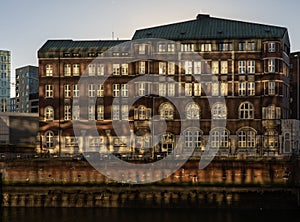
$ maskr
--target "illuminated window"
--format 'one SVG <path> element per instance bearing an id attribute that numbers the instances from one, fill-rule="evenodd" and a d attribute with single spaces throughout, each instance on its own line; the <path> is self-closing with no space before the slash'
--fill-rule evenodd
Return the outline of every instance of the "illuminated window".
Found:
<path id="1" fill-rule="evenodd" d="M 54 111 L 53 107 L 49 106 L 48 105 L 45 109 L 45 121 L 50 121 L 54 120 Z"/>
<path id="2" fill-rule="evenodd" d="M 65 105 L 64 108 L 64 120 L 68 121 L 69 119 L 70 121 L 72 116 L 71 111 L 71 105 Z"/>
<path id="3" fill-rule="evenodd" d="M 186 118 L 189 120 L 199 120 L 200 118 L 200 110 L 199 106 L 195 103 L 191 103 L 187 105 L 186 110 Z"/>
<path id="4" fill-rule="evenodd" d="M 225 104 L 221 103 L 217 103 L 213 105 L 211 110 L 211 114 L 213 119 L 226 119 L 227 115 L 227 108 Z"/>
<path id="5" fill-rule="evenodd" d="M 160 118 L 163 120 L 172 120 L 174 116 L 174 110 L 173 106 L 169 103 L 165 103 L 161 105 L 159 109 L 160 114 Z"/>
<path id="6" fill-rule="evenodd" d="M 54 85 L 48 84 L 46 85 L 45 86 L 45 97 L 48 98 L 53 98 L 53 86 Z"/>
<path id="7" fill-rule="evenodd" d="M 53 65 L 51 64 L 47 64 L 46 67 L 46 76 L 53 76 Z"/>
<path id="8" fill-rule="evenodd" d="M 80 74 L 80 65 L 78 64 L 73 64 L 73 76 L 79 76 Z"/>
<path id="9" fill-rule="evenodd" d="M 64 67 L 64 76 L 71 76 L 71 64 L 65 64 Z"/>
<path id="10" fill-rule="evenodd" d="M 46 143 L 46 148 L 53 148 L 54 146 L 54 133 L 51 131 L 47 131 L 45 135 Z"/>

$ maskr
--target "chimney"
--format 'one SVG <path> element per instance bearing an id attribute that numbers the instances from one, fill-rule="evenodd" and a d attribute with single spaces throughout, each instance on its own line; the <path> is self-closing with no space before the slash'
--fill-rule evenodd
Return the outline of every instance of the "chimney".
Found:
<path id="1" fill-rule="evenodd" d="M 209 18 L 211 16 L 208 14 L 198 14 L 196 18 L 198 20 L 205 18 Z"/>

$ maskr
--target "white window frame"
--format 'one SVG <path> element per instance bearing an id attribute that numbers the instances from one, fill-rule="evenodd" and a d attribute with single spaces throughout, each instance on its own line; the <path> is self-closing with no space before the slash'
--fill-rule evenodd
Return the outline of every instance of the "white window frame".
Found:
<path id="1" fill-rule="evenodd" d="M 46 76 L 53 76 L 53 65 L 51 64 L 47 64 L 46 67 Z"/>
<path id="2" fill-rule="evenodd" d="M 72 109 L 71 111 L 72 107 L 71 105 L 64 105 L 64 120 L 67 121 L 71 120 L 72 118 Z"/>
<path id="3" fill-rule="evenodd" d="M 80 64 L 73 64 L 72 67 L 72 72 L 73 76 L 79 76 L 80 74 Z"/>
<path id="4" fill-rule="evenodd" d="M 71 96 L 71 85 L 67 84 L 65 85 L 64 86 L 64 97 L 66 98 L 70 98 Z"/>
<path id="5" fill-rule="evenodd" d="M 79 86 L 80 85 L 77 84 L 73 85 L 73 97 L 77 97 L 75 98 L 79 97 Z"/>
<path id="6" fill-rule="evenodd" d="M 228 61 L 221 61 L 221 74 L 228 74 Z"/>
<path id="7" fill-rule="evenodd" d="M 246 61 L 245 60 L 242 60 L 238 61 L 238 73 L 241 74 L 245 74 L 246 72 Z"/>
<path id="8" fill-rule="evenodd" d="M 247 63 L 247 73 L 254 74 L 255 72 L 255 60 L 248 60 Z"/>
<path id="9" fill-rule="evenodd" d="M 53 121 L 54 119 L 54 108 L 51 106 L 47 106 L 46 108 L 45 106 L 44 117 L 45 121 Z"/>
<path id="10" fill-rule="evenodd" d="M 64 76 L 71 76 L 72 72 L 70 71 L 72 70 L 71 66 L 72 68 L 71 64 L 64 64 Z"/>
<path id="11" fill-rule="evenodd" d="M 53 98 L 53 85 L 51 84 L 46 84 L 45 87 L 45 98 Z"/>
<path id="12" fill-rule="evenodd" d="M 93 84 L 89 84 L 88 87 L 88 96 L 91 97 L 95 97 L 96 91 L 96 86 Z"/>
<path id="13" fill-rule="evenodd" d="M 104 120 L 104 105 L 97 105 L 97 120 Z"/>
<path id="14" fill-rule="evenodd" d="M 118 84 L 113 84 L 113 97 L 119 97 L 120 95 L 120 85 Z"/>
<path id="15" fill-rule="evenodd" d="M 254 107 L 252 103 L 249 102 L 245 102 L 241 104 L 239 108 L 239 119 L 247 120 L 252 119 L 254 119 Z"/>

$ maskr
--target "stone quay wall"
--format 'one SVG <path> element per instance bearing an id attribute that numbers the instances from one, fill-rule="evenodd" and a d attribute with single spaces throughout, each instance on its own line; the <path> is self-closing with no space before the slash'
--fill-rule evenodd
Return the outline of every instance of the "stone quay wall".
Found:
<path id="1" fill-rule="evenodd" d="M 161 181 L 152 184 L 138 185 L 132 185 L 111 180 L 95 170 L 87 161 L 37 160 L 35 161 L 23 161 L 1 162 L 0 167 L 2 175 L 1 198 L 2 207 L 137 207 L 174 208 L 178 207 L 211 208 L 294 209 L 300 209 L 299 162 L 295 161 L 213 161 L 206 169 L 198 169 L 198 162 L 190 161 L 170 176 Z M 142 172 L 138 173 L 133 169 L 127 173 L 136 173 L 136 177 L 148 177 Z M 161 170 L 153 173 L 154 174 L 169 173 Z"/>

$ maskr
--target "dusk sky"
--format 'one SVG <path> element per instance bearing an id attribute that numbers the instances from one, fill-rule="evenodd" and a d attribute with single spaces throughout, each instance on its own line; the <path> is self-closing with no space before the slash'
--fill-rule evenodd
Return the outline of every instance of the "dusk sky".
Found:
<path id="1" fill-rule="evenodd" d="M 105 40 L 112 39 L 113 31 L 115 39 L 131 39 L 135 30 L 148 27 L 194 19 L 198 13 L 209 14 L 213 17 L 217 17 L 286 27 L 288 28 L 293 51 L 300 51 L 300 2 L 296 0 L 290 0 L 286 1 L 280 0 L 195 0 L 153 0 L 149 1 L 137 0 L 84 0 L 53 0 L 49 1 L 33 0 L 0 0 L 1 22 L 0 49 L 10 50 L 12 55 L 12 76 L 14 76 L 15 69 L 27 65 L 38 65 L 37 60 L 37 50 L 49 39 L 100 40 Z"/>

